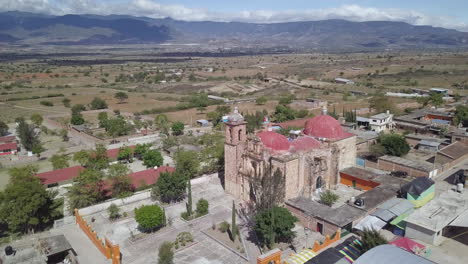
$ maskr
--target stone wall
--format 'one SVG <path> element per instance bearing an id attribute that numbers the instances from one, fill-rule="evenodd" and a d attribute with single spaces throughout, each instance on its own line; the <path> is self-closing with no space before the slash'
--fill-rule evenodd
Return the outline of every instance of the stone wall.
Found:
<path id="1" fill-rule="evenodd" d="M 416 177 L 429 177 L 429 172 L 424 171 L 416 169 L 417 168 L 412 168 L 393 163 L 393 162 L 386 161 L 379 159 L 378 162 L 378 169 L 386 171 L 402 171 L 407 172 L 409 176 Z"/>

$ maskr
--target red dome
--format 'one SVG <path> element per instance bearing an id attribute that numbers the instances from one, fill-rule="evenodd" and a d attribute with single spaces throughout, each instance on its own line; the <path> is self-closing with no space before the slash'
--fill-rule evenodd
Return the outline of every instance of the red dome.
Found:
<path id="1" fill-rule="evenodd" d="M 339 139 L 343 138 L 347 136 L 343 130 L 340 124 L 337 120 L 330 116 L 325 114 L 322 114 L 311 119 L 307 121 L 303 133 L 310 136 L 318 138 L 335 139 Z"/>
<path id="2" fill-rule="evenodd" d="M 257 135 L 261 140 L 264 145 L 265 146 L 271 149 L 279 151 L 280 150 L 288 150 L 290 146 L 288 139 L 284 136 L 275 132 L 269 131 L 265 131 L 257 133 Z"/>
<path id="3" fill-rule="evenodd" d="M 298 151 L 308 150 L 316 148 L 319 148 L 321 144 L 319 141 L 311 137 L 299 137 L 299 138 L 291 142 L 291 145 Z"/>

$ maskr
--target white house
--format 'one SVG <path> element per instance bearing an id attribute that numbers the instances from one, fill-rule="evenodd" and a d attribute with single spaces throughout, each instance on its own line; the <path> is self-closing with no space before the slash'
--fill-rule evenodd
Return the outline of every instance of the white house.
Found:
<path id="1" fill-rule="evenodd" d="M 377 132 L 377 133 L 390 131 L 390 130 L 394 129 L 395 125 L 394 121 L 393 120 L 393 114 L 391 114 L 388 110 L 386 113 L 382 113 L 369 117 L 369 126 L 370 130 Z"/>

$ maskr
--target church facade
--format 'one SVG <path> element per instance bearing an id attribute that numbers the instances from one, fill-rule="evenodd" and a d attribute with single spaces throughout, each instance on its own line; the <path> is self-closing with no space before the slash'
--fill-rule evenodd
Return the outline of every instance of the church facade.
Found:
<path id="1" fill-rule="evenodd" d="M 279 170 L 283 178 L 283 188 L 284 200 L 300 197 L 317 199 L 321 191 L 334 188 L 339 182 L 339 171 L 344 168 L 351 167 L 355 164 L 356 154 L 356 135 L 344 132 L 338 121 L 327 114 L 326 109 L 322 110 L 322 115 L 307 120 L 304 130 L 293 140 L 273 131 L 267 124 L 262 131 L 258 131 L 253 135 L 246 136 L 246 123 L 236 108 L 234 113 L 230 115 L 226 123 L 225 146 L 225 190 L 238 199 L 245 201 L 251 201 L 254 196 L 252 186 L 258 183 L 258 175 L 265 177 L 271 177 L 273 172 Z"/>

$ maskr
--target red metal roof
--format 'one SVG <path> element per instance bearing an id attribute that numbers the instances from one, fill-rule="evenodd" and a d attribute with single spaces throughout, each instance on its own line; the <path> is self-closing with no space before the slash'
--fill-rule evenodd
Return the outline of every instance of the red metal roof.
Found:
<path id="1" fill-rule="evenodd" d="M 303 132 L 304 134 L 318 138 L 333 139 L 341 139 L 352 136 L 352 134 L 344 132 L 340 124 L 337 120 L 330 116 L 325 114 L 322 114 L 311 119 L 306 122 L 305 128 Z"/>
<path id="2" fill-rule="evenodd" d="M 3 144 L 0 144 L 0 151 L 3 151 L 1 152 L 8 150 L 17 150 L 18 146 L 17 148 L 17 143 L 7 143 Z"/>
<path id="3" fill-rule="evenodd" d="M 290 146 L 288 139 L 284 136 L 278 133 L 271 131 L 265 131 L 257 133 L 257 135 L 261 140 L 265 147 L 278 151 L 284 150 L 288 150 Z"/>
<path id="4" fill-rule="evenodd" d="M 0 137 L 0 143 L 12 143 L 16 141 L 16 136 L 2 136 L 4 137 Z"/>
<path id="5" fill-rule="evenodd" d="M 73 167 L 65 168 L 37 174 L 35 175 L 40 178 L 42 184 L 46 185 L 58 183 L 66 181 L 74 178 L 78 176 L 79 176 L 80 172 L 84 171 L 85 169 L 84 167 L 80 166 L 75 166 Z"/>
<path id="6" fill-rule="evenodd" d="M 120 148 L 116 148 L 114 149 L 110 149 L 106 151 L 106 154 L 108 158 L 113 159 L 117 159 L 118 157 L 118 155 Z M 124 147 L 129 147 L 134 150 L 135 148 L 135 146 L 133 145 L 131 146 L 126 146 Z"/>
<path id="7" fill-rule="evenodd" d="M 155 184 L 159 178 L 161 172 L 174 172 L 175 168 L 171 167 L 163 166 L 156 169 L 152 168 L 147 170 L 137 172 L 129 174 L 128 176 L 130 177 L 132 184 L 134 188 L 138 188 L 142 186 L 143 184 L 150 185 Z"/>

